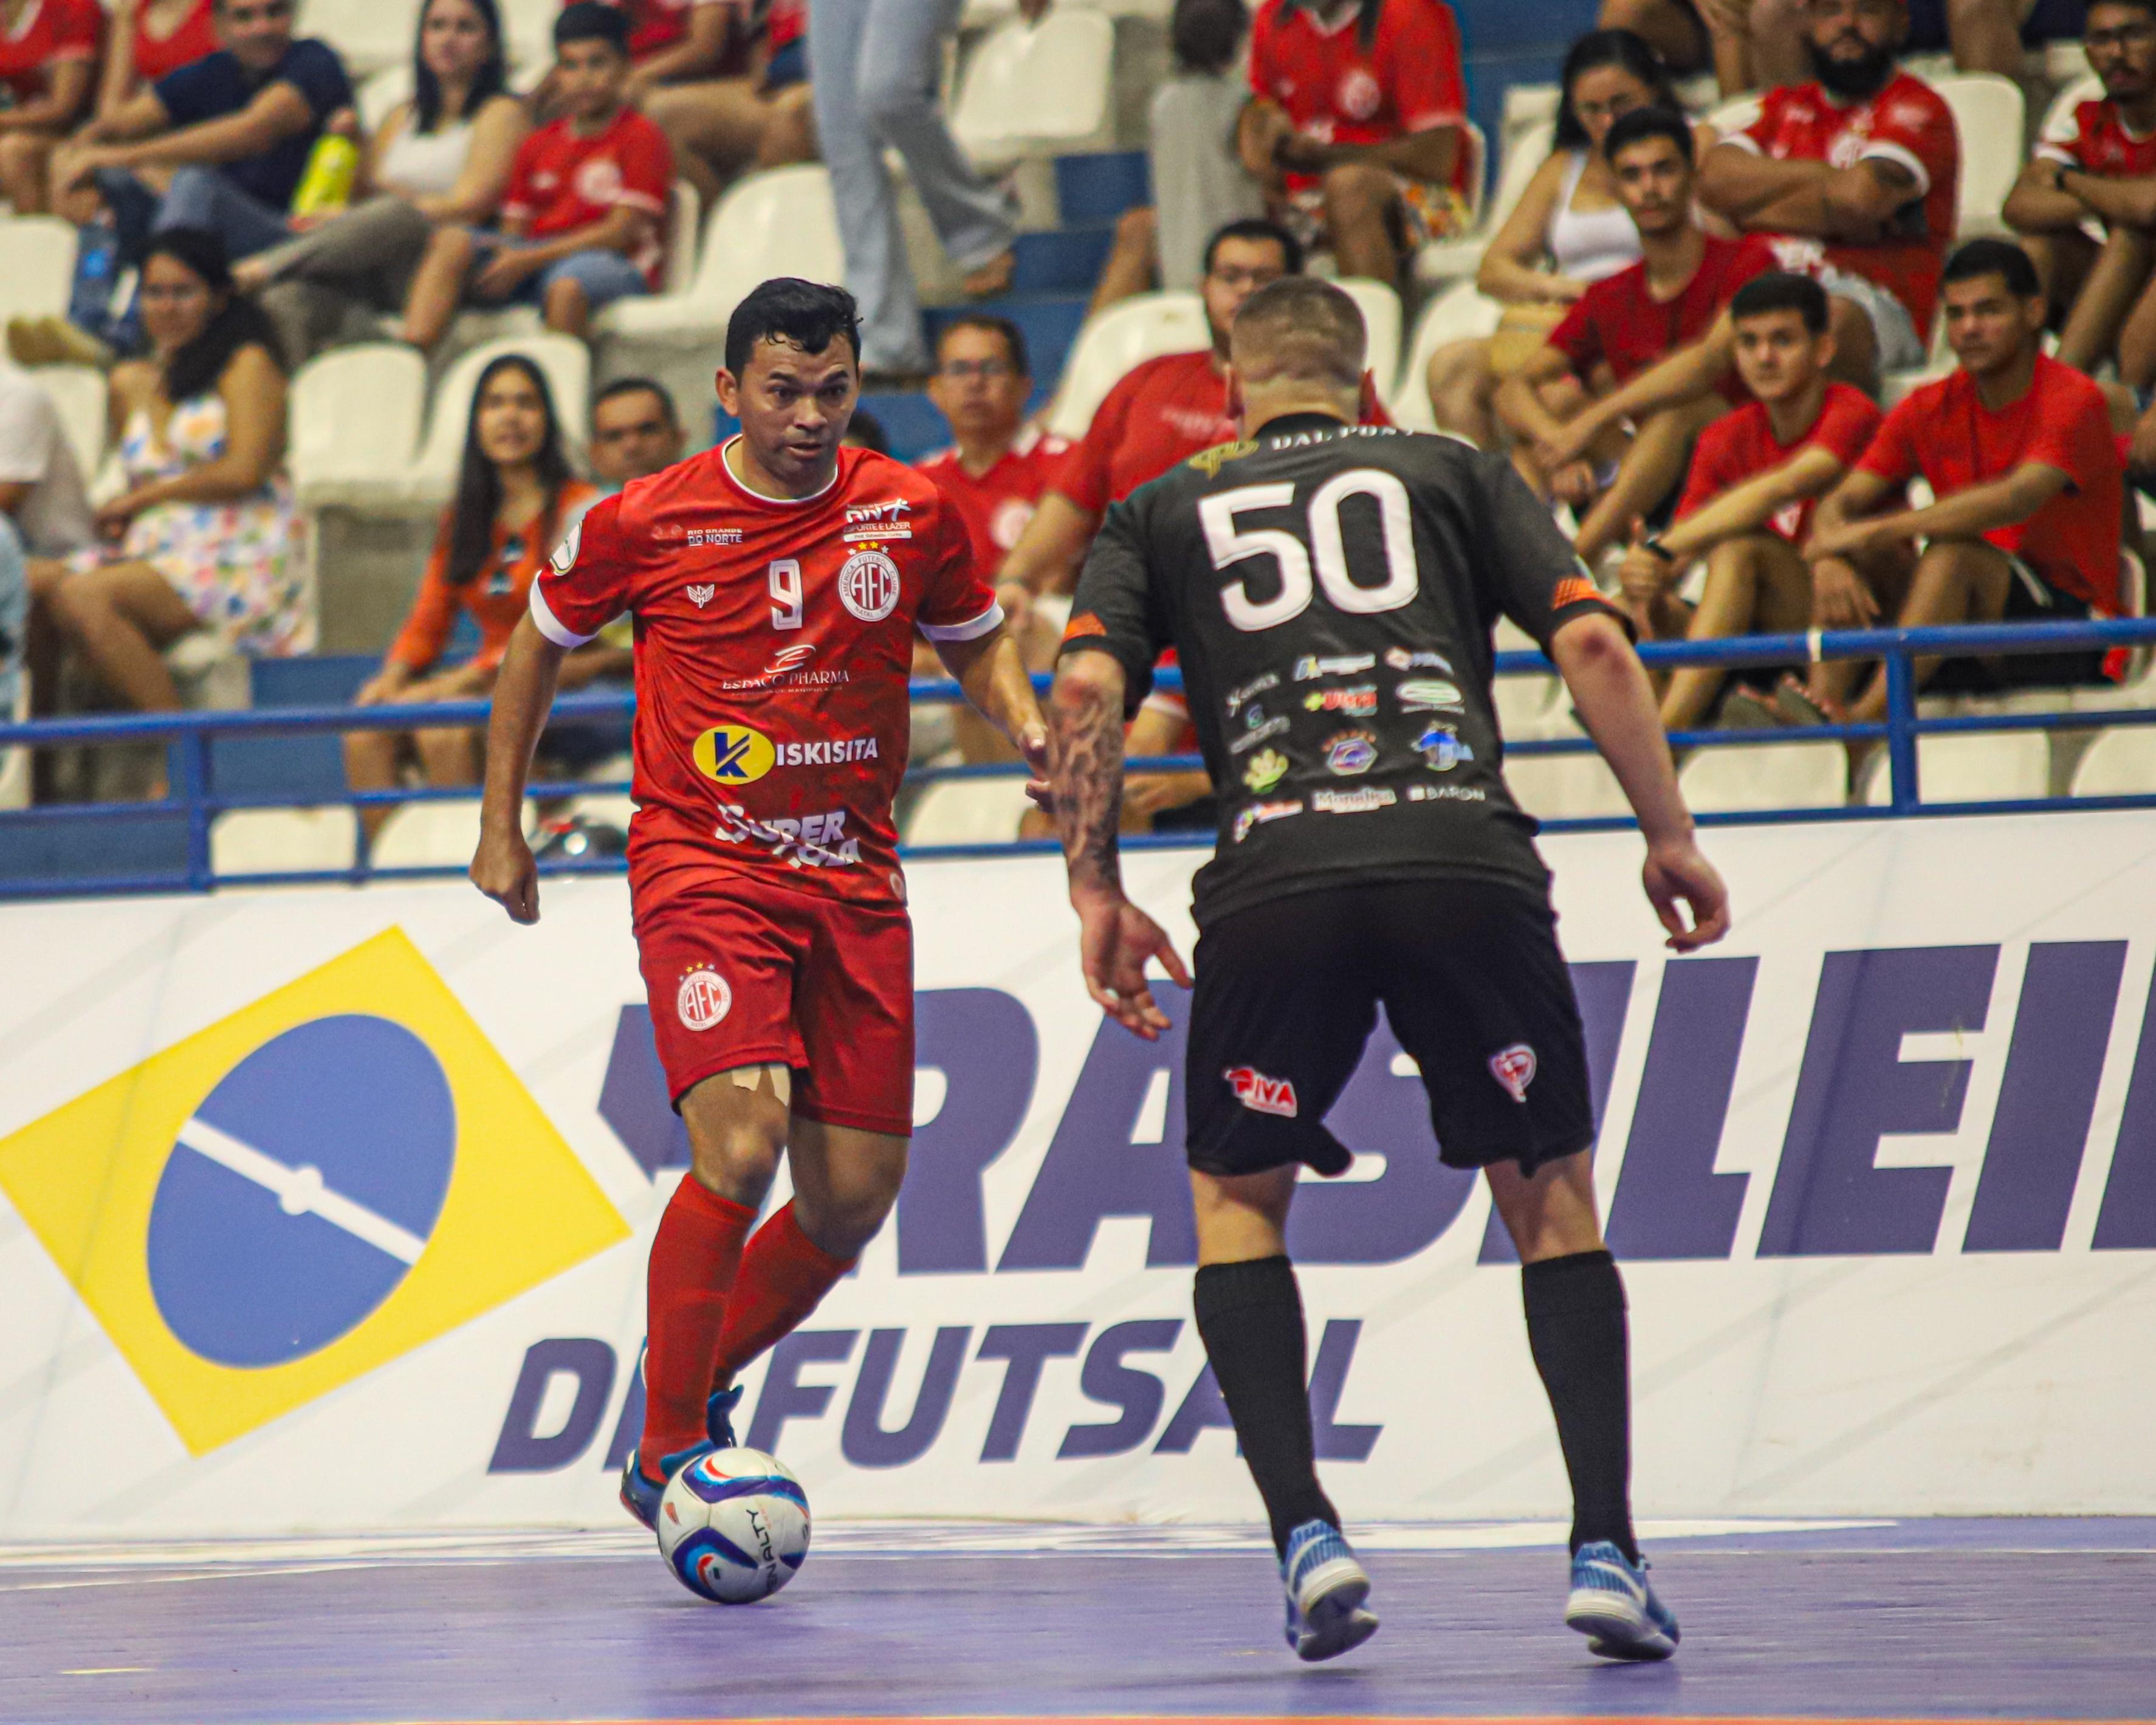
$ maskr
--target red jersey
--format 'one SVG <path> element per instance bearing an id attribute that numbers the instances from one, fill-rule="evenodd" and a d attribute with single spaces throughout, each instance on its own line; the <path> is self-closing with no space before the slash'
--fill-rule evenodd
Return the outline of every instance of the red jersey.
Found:
<path id="1" fill-rule="evenodd" d="M 133 31 L 133 65 L 140 80 L 151 84 L 219 49 L 220 44 L 215 29 L 213 0 L 199 0 L 169 34 L 159 39 L 147 31 L 143 14 L 138 6 Z"/>
<path id="2" fill-rule="evenodd" d="M 1682 520 L 1728 490 L 1785 464 L 1804 449 L 1815 446 L 1829 452 L 1845 470 L 1854 468 L 1864 455 L 1883 418 L 1878 407 L 1859 390 L 1842 382 L 1829 382 L 1819 417 L 1794 442 L 1784 445 L 1776 439 L 1766 405 L 1753 399 L 1711 424 L 1698 435 L 1676 517 Z M 1768 531 L 1793 545 L 1801 546 L 1809 536 L 1816 497 L 1786 504 L 1766 523 Z"/>
<path id="3" fill-rule="evenodd" d="M 474 577 L 459 585 L 447 578 L 453 513 L 446 511 L 410 612 L 387 655 L 416 673 L 431 670 L 448 644 L 459 613 L 468 613 L 480 634 L 480 646 L 474 662 L 486 668 L 500 665 L 516 625 L 526 612 L 530 587 L 552 547 L 560 524 L 573 524 L 599 495 L 595 486 L 572 479 L 563 486 L 551 510 L 526 529 L 511 532 L 497 522 L 490 531 L 487 557 Z"/>
<path id="4" fill-rule="evenodd" d="M 2039 157 L 2095 174 L 2138 177 L 2156 175 L 2156 131 L 2137 136 L 2125 123 L 2115 102 L 2101 99 L 2079 103 L 2045 134 L 2034 153 Z"/>
<path id="5" fill-rule="evenodd" d="M 639 62 L 658 51 L 677 44 L 688 34 L 688 14 L 699 0 L 603 0 L 627 15 L 630 23 L 629 49 L 632 60 Z M 573 0 L 561 0 L 564 8 Z"/>
<path id="6" fill-rule="evenodd" d="M 1747 282 L 1776 268 L 1773 246 L 1760 235 L 1730 239 L 1708 234 L 1700 265 L 1679 295 L 1661 301 L 1652 297 L 1644 259 L 1591 285 L 1547 338 L 1584 379 L 1605 362 L 1620 384 L 1676 349 L 1704 336 L 1733 294 Z M 1739 382 L 1733 398 L 1744 397 Z"/>
<path id="7" fill-rule="evenodd" d="M 773 0 L 767 15 L 765 24 L 765 38 L 767 51 L 773 55 L 805 35 L 807 17 L 806 0 Z"/>
<path id="8" fill-rule="evenodd" d="M 1858 466 L 1897 486 L 1921 472 L 1938 499 L 2005 475 L 2023 463 L 2039 462 L 2071 475 L 2069 487 L 2022 521 L 1989 531 L 1982 536 L 1998 549 L 2022 558 L 2049 582 L 2107 614 L 2118 612 L 2123 469 L 2102 389 L 2082 373 L 2040 353 L 2030 388 L 1995 413 L 1984 405 L 1969 374 L 1963 369 L 1914 391 L 1891 411 Z"/>
<path id="9" fill-rule="evenodd" d="M 1252 23 L 1250 76 L 1255 95 L 1280 105 L 1301 136 L 1323 144 L 1372 145 L 1466 120 L 1466 105 L 1460 36 L 1453 13 L 1443 0 L 1384 0 L 1370 42 L 1363 40 L 1360 8 L 1351 1 L 1322 18 L 1313 8 L 1269 0 Z M 1456 152 L 1452 185 L 1463 192 L 1475 166 L 1465 147 Z M 1317 176 L 1291 173 L 1286 179 L 1290 192 L 1317 186 Z"/>
<path id="10" fill-rule="evenodd" d="M 1872 244 L 1847 244 L 1799 236 L 1779 236 L 1776 249 L 1782 268 L 1815 275 L 1822 265 L 1848 271 L 1888 289 L 1909 312 L 1920 338 L 1928 341 L 1941 272 L 1956 229 L 1959 146 L 1951 110 L 1933 89 L 1905 73 L 1897 73 L 1879 92 L 1866 101 L 1841 105 L 1817 83 L 1770 89 L 1752 126 L 1722 141 L 1780 160 L 1822 160 L 1838 171 L 1869 157 L 1894 162 L 1914 177 L 1915 187 L 1883 239 Z"/>
<path id="11" fill-rule="evenodd" d="M 1029 427 L 1009 451 L 978 478 L 968 472 L 956 448 L 937 452 L 918 463 L 918 470 L 931 478 L 965 522 L 973 551 L 974 570 L 992 583 L 1004 556 L 1017 542 L 1070 444 L 1035 427 Z"/>
<path id="12" fill-rule="evenodd" d="M 866 449 L 842 449 L 832 484 L 812 499 L 778 501 L 748 490 L 728 469 L 724 453 L 737 439 L 644 479 L 594 506 L 532 586 L 529 604 L 535 624 L 557 645 L 580 646 L 624 608 L 636 624 L 632 882 L 682 854 L 769 882 L 852 901 L 890 904 L 903 899 L 891 806 L 907 758 L 911 643 L 916 629 L 932 639 L 974 639 L 1002 621 L 993 594 L 975 573 L 963 521 L 923 475 Z"/>
<path id="13" fill-rule="evenodd" d="M 1096 410 L 1082 441 L 1070 449 L 1048 486 L 1095 516 L 1192 455 L 1238 437 L 1237 423 L 1229 412 L 1226 379 L 1208 351 L 1163 355 L 1139 364 L 1117 382 Z M 1366 372 L 1364 424 L 1391 424 Z"/>
<path id="14" fill-rule="evenodd" d="M 39 99 L 48 91 L 48 67 L 68 60 L 95 60 L 99 52 L 104 16 L 97 0 L 30 0 L 11 28 L 0 28 L 0 87 L 8 90 L 16 105 Z"/>
<path id="15" fill-rule="evenodd" d="M 542 239 L 589 226 L 623 205 L 663 218 L 671 191 L 672 160 L 670 143 L 655 123 L 626 105 L 600 133 L 588 137 L 577 134 L 567 118 L 558 119 L 528 135 L 518 146 L 501 212 L 524 238 Z M 664 255 L 659 221 L 647 223 L 644 241 L 631 259 L 656 290 Z"/>

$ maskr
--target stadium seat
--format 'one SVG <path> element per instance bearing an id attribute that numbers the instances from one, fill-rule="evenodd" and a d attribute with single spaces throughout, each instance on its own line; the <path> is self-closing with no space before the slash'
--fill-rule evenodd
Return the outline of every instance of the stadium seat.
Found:
<path id="1" fill-rule="evenodd" d="M 2049 738 L 2039 731 L 1924 735 L 1917 739 L 1919 799 L 1925 803 L 2025 800 L 2050 795 L 2051 749 Z M 1867 767 L 1863 800 L 1871 807 L 1885 807 L 1892 802 L 1891 780 L 1885 749 L 1880 749 Z"/>
<path id="2" fill-rule="evenodd" d="M 357 106 L 362 131 L 371 138 L 393 108 L 413 95 L 413 72 L 408 59 L 404 64 L 387 66 L 359 81 L 357 89 Z"/>
<path id="3" fill-rule="evenodd" d="M 1540 820 L 1628 816 L 1632 811 L 1614 773 L 1599 754 L 1590 753 L 1526 757 L 1507 756 L 1502 773 L 1519 806 Z"/>
<path id="4" fill-rule="evenodd" d="M 1202 300 L 1194 293 L 1154 293 L 1138 295 L 1115 303 L 1087 320 L 1075 343 L 1047 421 L 1050 432 L 1070 439 L 1083 437 L 1101 400 L 1124 375 L 1147 360 L 1166 354 L 1205 350 L 1211 345 Z"/>
<path id="5" fill-rule="evenodd" d="M 464 353 L 444 376 L 435 391 L 424 436 L 401 489 L 405 497 L 432 504 L 444 501 L 452 494 L 461 459 L 471 401 L 480 373 L 490 362 L 505 353 L 518 353 L 532 360 L 547 378 L 566 443 L 580 454 L 588 414 L 590 357 L 587 344 L 564 335 L 546 333 L 490 342 Z"/>
<path id="6" fill-rule="evenodd" d="M 1029 805 L 1022 777 L 938 781 L 927 788 L 907 821 L 904 842 L 910 846 L 1000 844 L 1015 838 L 1022 815 Z"/>
<path id="7" fill-rule="evenodd" d="M 76 259 L 76 231 L 72 223 L 56 217 L 43 215 L 10 215 L 0 218 L 0 259 L 5 259 L 5 268 L 0 268 L 0 325 L 15 316 L 63 316 L 67 310 Z"/>
<path id="8" fill-rule="evenodd" d="M 509 59 L 512 66 L 543 69 L 551 65 L 553 55 L 552 28 L 560 10 L 559 0 L 501 0 L 500 9 Z"/>
<path id="9" fill-rule="evenodd" d="M 1476 275 L 1490 239 L 1512 213 L 1534 175 L 1550 153 L 1554 133 L 1553 121 L 1536 121 L 1508 143 L 1502 158 L 1496 185 L 1483 207 L 1481 218 L 1470 234 L 1423 247 L 1417 254 L 1414 266 L 1418 282 L 1432 288 Z"/>
<path id="10" fill-rule="evenodd" d="M 34 367 L 30 373 L 54 402 L 85 486 L 96 479 L 105 458 L 108 428 L 106 379 L 103 372 L 85 365 Z"/>
<path id="11" fill-rule="evenodd" d="M 1510 674 L 1496 677 L 1491 686 L 1502 735 L 1510 741 L 1579 733 L 1571 717 L 1562 680 L 1554 675 Z M 1534 640 L 1509 619 L 1500 616 L 1492 634 L 1492 646 L 1497 653 L 1537 651 Z"/>
<path id="12" fill-rule="evenodd" d="M 408 66 L 413 57 L 420 0 L 306 0 L 301 21 L 305 35 L 323 39 L 334 47 L 355 80 L 377 70 L 402 64 Z"/>
<path id="13" fill-rule="evenodd" d="M 23 747 L 0 747 L 0 809 L 22 809 L 30 805 L 32 784 L 32 751 Z M 15 700 L 4 714 L 8 722 L 25 723 L 30 716 L 28 676 L 18 677 Z"/>
<path id="14" fill-rule="evenodd" d="M 687 181 L 676 179 L 671 187 L 665 237 L 665 255 L 662 277 L 665 292 L 669 295 L 686 292 L 693 282 L 700 259 L 698 245 L 702 212 L 701 193 Z"/>
<path id="15" fill-rule="evenodd" d="M 1953 111 L 1962 150 L 1958 203 L 1958 239 L 2008 234 L 2000 213 L 2025 162 L 2023 148 L 2025 105 L 2020 87 L 2010 80 L 1991 73 L 1957 73 L 1937 80 L 1935 87 Z"/>
<path id="16" fill-rule="evenodd" d="M 1354 299 L 1363 318 L 1366 332 L 1366 367 L 1374 381 L 1380 401 L 1388 399 L 1394 390 L 1399 362 L 1403 316 L 1399 295 L 1390 285 L 1371 278 L 1340 278 L 1333 284 Z"/>
<path id="17" fill-rule="evenodd" d="M 1068 153 L 1107 145 L 1112 121 L 1114 25 L 1099 12 L 1056 7 L 1034 24 L 1016 18 L 993 28 L 971 53 L 961 73 L 950 116 L 952 135 L 975 162 L 993 166 L 1033 156 Z"/>
<path id="18" fill-rule="evenodd" d="M 461 867 L 468 865 L 477 847 L 480 829 L 480 803 L 475 793 L 470 798 L 421 801 L 401 804 L 393 809 L 377 832 L 369 850 L 369 864 L 373 868 Z M 527 799 L 523 814 L 523 826 L 527 834 L 535 828 L 534 809 Z"/>
<path id="19" fill-rule="evenodd" d="M 210 839 L 213 869 L 221 876 L 350 870 L 353 863 L 358 824 L 353 810 L 346 805 L 305 809 L 250 809 L 230 810 L 216 816 L 211 825 Z"/>
<path id="20" fill-rule="evenodd" d="M 1828 742 L 1794 742 L 1788 743 L 1705 747 L 1694 752 L 1680 773 L 1680 786 L 1688 806 L 1702 813 L 1840 807 L 1848 800 L 1847 752 L 1841 744 Z"/>
<path id="21" fill-rule="evenodd" d="M 1455 341 L 1494 335 L 1502 315 L 1502 306 L 1479 293 L 1472 280 L 1460 281 L 1429 303 L 1417 321 L 1414 339 L 1387 405 L 1394 423 L 1407 429 L 1431 433 L 1437 429 L 1424 379 L 1430 359 L 1438 348 Z"/>
<path id="22" fill-rule="evenodd" d="M 803 164 L 755 174 L 739 181 L 726 193 L 706 223 L 700 254 L 687 285 L 679 291 L 615 301 L 593 323 L 598 334 L 679 344 L 709 345 L 720 341 L 731 312 L 756 285 L 772 275 L 789 275 L 829 282 L 842 279 L 843 262 L 826 168 Z"/>
<path id="23" fill-rule="evenodd" d="M 1705 121 L 1720 137 L 1727 138 L 1735 132 L 1746 129 L 1759 118 L 1763 107 L 1761 97 L 1755 93 L 1737 96 L 1710 110 L 1705 116 Z"/>
<path id="24" fill-rule="evenodd" d="M 426 396 L 426 362 L 416 351 L 401 343 L 367 343 L 333 349 L 302 367 L 293 380 L 290 400 L 289 468 L 301 505 L 315 509 L 327 504 L 377 501 L 403 487 L 418 443 Z"/>
<path id="25" fill-rule="evenodd" d="M 2156 792 L 2156 727 L 2133 726 L 2107 728 L 2099 732 L 2083 754 L 2073 776 L 2070 793 L 2075 798 L 2138 794 Z"/>

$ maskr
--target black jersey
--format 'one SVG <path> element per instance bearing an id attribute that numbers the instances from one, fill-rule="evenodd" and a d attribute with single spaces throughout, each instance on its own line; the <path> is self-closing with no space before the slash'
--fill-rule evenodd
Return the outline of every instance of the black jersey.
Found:
<path id="1" fill-rule="evenodd" d="M 1199 923 L 1273 897 L 1344 883 L 1466 875 L 1547 891 L 1548 875 L 1532 843 L 1537 824 L 1514 803 L 1501 775 L 1502 745 L 1491 694 L 1492 626 L 1502 613 L 1544 645 L 1558 624 L 1589 609 L 1621 617 L 1602 598 L 1542 505 L 1506 461 L 1451 439 L 1345 424 L 1315 413 L 1275 419 L 1255 439 L 1201 452 L 1110 509 L 1081 578 L 1063 651 L 1106 650 L 1123 665 L 1131 711 L 1151 688 L 1154 662 L 1172 646 L 1222 813 L 1216 855 L 1195 882 Z"/>

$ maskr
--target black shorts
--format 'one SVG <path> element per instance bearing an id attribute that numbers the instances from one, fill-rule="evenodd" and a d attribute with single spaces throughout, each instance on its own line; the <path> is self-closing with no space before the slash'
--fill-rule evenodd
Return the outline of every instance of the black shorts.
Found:
<path id="1" fill-rule="evenodd" d="M 1221 1176 L 1249 1174 L 1298 1162 L 1331 1175 L 1346 1171 L 1353 1157 L 1322 1123 L 1358 1064 L 1381 1003 L 1402 1049 L 1420 1066 L 1442 1162 L 1465 1169 L 1512 1159 L 1526 1172 L 1589 1147 L 1595 1132 L 1581 1019 L 1546 898 L 1522 886 L 1450 877 L 1329 888 L 1253 906 L 1219 919 L 1199 938 L 1187 1050 L 1187 1155 L 1193 1168 Z"/>
<path id="2" fill-rule="evenodd" d="M 2110 680 L 2106 674 L 2107 649 L 2100 647 L 1999 655 L 1988 659 L 1950 660 L 1943 663 L 1927 691 L 1942 694 L 2000 694 L 2020 689 L 2102 685 Z M 2011 571 L 2001 623 L 2082 622 L 2099 615 L 2089 603 L 2059 583 L 2051 572 L 2014 554 L 2007 554 Z"/>

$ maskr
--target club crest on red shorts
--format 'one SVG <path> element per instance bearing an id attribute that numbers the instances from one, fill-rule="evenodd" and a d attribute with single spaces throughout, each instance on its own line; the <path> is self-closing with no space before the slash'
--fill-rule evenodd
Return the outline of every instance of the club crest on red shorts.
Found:
<path id="1" fill-rule="evenodd" d="M 1525 1104 L 1527 1088 L 1536 1075 L 1538 1065 L 1534 1050 L 1526 1044 L 1515 1044 L 1498 1051 L 1491 1057 L 1488 1065 L 1493 1075 L 1517 1103 Z"/>
<path id="2" fill-rule="evenodd" d="M 1255 1111 L 1292 1118 L 1297 1117 L 1298 1102 L 1291 1081 L 1272 1078 L 1245 1065 L 1227 1069 L 1224 1075 L 1242 1106 Z"/>
<path id="3" fill-rule="evenodd" d="M 707 1030 L 723 1020 L 732 1008 L 731 988 L 722 977 L 708 965 L 696 965 L 684 973 L 677 993 L 677 1014 L 683 1024 L 691 1030 Z"/>

